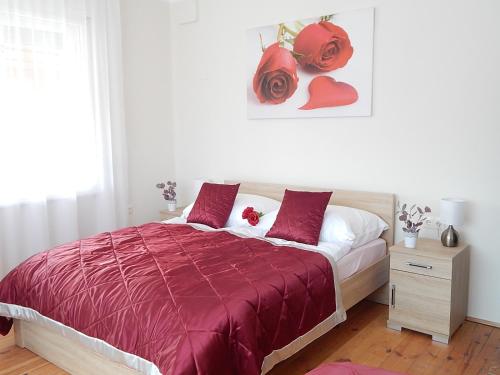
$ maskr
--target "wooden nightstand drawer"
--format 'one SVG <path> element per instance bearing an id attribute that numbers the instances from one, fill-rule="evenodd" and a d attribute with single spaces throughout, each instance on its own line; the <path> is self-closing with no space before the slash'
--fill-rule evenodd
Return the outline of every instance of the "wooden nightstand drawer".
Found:
<path id="1" fill-rule="evenodd" d="M 391 304 L 389 311 L 389 319 L 394 322 L 397 322 L 403 326 L 418 330 L 430 331 L 446 335 L 450 335 L 450 312 L 451 290 L 451 281 L 447 279 L 437 278 L 395 270 L 390 270 L 390 276 L 391 288 L 394 288 Z"/>
<path id="2" fill-rule="evenodd" d="M 441 259 L 418 255 L 412 255 L 404 253 L 400 253 L 392 252 L 390 259 L 390 265 L 391 269 L 395 269 L 403 271 L 447 279 L 451 279 L 452 275 L 452 263 L 450 259 Z"/>

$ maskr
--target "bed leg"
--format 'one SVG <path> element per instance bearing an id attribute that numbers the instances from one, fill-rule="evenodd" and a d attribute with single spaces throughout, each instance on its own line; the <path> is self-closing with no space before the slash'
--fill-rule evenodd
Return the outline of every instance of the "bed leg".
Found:
<path id="1" fill-rule="evenodd" d="M 16 346 L 23 348 L 25 347 L 23 331 L 22 321 L 18 319 L 14 319 L 14 324 L 15 340 Z"/>

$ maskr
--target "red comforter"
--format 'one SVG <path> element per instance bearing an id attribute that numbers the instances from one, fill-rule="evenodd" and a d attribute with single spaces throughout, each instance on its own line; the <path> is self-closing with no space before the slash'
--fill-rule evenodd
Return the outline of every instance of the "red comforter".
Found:
<path id="1" fill-rule="evenodd" d="M 252 238 L 241 238 L 226 232 L 209 232 L 197 230 L 187 225 L 170 225 L 151 223 L 99 235 L 55 248 L 32 257 L 13 270 L 0 284 L 0 302 L 25 306 L 90 336 L 98 338 L 126 352 L 135 354 L 156 364 L 162 373 L 185 374 L 259 374 L 264 357 L 304 334 L 335 311 L 335 296 L 332 270 L 328 260 L 320 254 L 289 247 L 280 247 Z M 5 335 L 10 327 L 10 321 L 0 317 L 0 328 Z"/>

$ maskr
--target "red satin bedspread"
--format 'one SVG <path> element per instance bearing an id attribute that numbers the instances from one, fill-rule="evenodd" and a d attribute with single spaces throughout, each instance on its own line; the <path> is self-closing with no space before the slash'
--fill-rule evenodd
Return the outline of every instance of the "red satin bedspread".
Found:
<path id="1" fill-rule="evenodd" d="M 0 301 L 32 308 L 44 315 L 90 336 L 99 338 L 124 351 L 135 354 L 156 364 L 162 373 L 185 374 L 259 374 L 264 356 L 284 346 L 335 312 L 335 296 L 332 270 L 328 260 L 320 254 L 289 247 L 280 247 L 252 238 L 241 238 L 226 232 L 208 232 L 196 230 L 187 225 L 150 224 L 101 234 L 35 255 L 13 270 L 0 284 Z M 6 335 L 10 324 L 5 318 L 0 318 L 0 326 Z"/>

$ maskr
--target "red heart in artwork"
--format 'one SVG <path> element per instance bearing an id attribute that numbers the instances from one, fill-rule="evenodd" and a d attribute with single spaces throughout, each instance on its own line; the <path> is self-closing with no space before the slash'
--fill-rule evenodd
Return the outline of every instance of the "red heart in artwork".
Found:
<path id="1" fill-rule="evenodd" d="M 334 78 L 327 76 L 318 76 L 311 81 L 308 88 L 310 96 L 309 101 L 303 106 L 298 109 L 309 110 L 319 108 L 341 106 L 352 104 L 358 100 L 358 93 L 354 87 L 344 82 L 337 82 Z"/>

